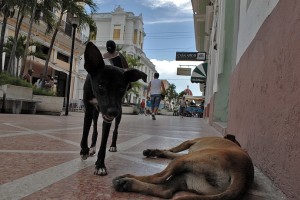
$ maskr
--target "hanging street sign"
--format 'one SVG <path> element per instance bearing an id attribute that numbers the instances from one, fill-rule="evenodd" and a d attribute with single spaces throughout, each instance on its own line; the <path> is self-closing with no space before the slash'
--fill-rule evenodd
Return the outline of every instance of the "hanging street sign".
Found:
<path id="1" fill-rule="evenodd" d="M 191 68 L 177 68 L 177 75 L 190 76 L 191 76 Z"/>
<path id="2" fill-rule="evenodd" d="M 206 61 L 206 52 L 176 52 L 176 61 Z"/>

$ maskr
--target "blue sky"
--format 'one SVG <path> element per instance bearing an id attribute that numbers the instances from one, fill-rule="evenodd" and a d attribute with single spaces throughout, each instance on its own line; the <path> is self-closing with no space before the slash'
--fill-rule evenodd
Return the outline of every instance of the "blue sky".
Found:
<path id="1" fill-rule="evenodd" d="M 180 76 L 176 75 L 177 67 L 189 67 L 193 70 L 195 65 L 201 64 L 200 62 L 186 61 L 175 61 L 176 51 L 195 52 L 195 42 L 193 16 L 191 0 L 95 0 L 98 7 L 97 13 L 108 12 L 112 12 L 117 6 L 121 6 L 126 12 L 132 12 L 137 16 L 142 14 L 144 23 L 144 30 L 146 34 L 144 41 L 144 51 L 146 55 L 153 63 L 156 67 L 156 69 L 160 74 L 160 79 L 166 79 L 171 83 L 176 84 L 176 91 L 179 92 L 183 91 L 188 84 L 194 95 L 198 96 L 202 95 L 199 89 L 199 85 L 190 82 L 190 76 Z"/>

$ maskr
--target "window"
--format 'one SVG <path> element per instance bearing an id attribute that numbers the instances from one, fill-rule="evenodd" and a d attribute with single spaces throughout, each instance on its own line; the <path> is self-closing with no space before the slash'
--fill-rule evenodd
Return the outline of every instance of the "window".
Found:
<path id="1" fill-rule="evenodd" d="M 35 54 L 34 56 L 39 58 L 42 59 L 46 60 L 46 56 L 47 56 L 49 49 L 49 47 L 47 47 L 41 44 L 37 44 L 36 47 Z"/>
<path id="2" fill-rule="evenodd" d="M 137 29 L 135 29 L 134 32 L 133 39 L 133 43 L 136 44 L 137 44 L 137 32 L 138 34 Z"/>
<path id="3" fill-rule="evenodd" d="M 139 44 L 141 44 L 141 40 L 142 32 L 140 30 L 139 35 Z"/>
<path id="4" fill-rule="evenodd" d="M 120 40 L 121 30 L 121 25 L 114 25 L 113 36 L 113 40 Z"/>
<path id="5" fill-rule="evenodd" d="M 67 63 L 69 62 L 69 56 L 67 56 L 63 54 L 58 52 L 57 55 L 57 59 L 58 59 Z"/>

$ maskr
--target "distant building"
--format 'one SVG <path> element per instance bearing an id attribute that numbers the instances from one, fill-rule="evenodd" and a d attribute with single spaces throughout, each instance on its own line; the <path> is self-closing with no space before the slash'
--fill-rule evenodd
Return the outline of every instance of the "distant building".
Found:
<path id="1" fill-rule="evenodd" d="M 145 83 L 141 80 L 139 81 L 142 86 L 139 92 L 139 95 L 130 94 L 130 103 L 137 103 L 141 102 L 141 100 L 146 98 L 146 94 L 148 83 L 153 77 L 154 73 L 157 72 L 153 63 L 148 59 L 143 51 L 143 46 L 145 34 L 143 26 L 143 20 L 142 15 L 136 16 L 131 12 L 125 12 L 124 9 L 119 6 L 111 13 L 96 13 L 91 16 L 96 23 L 97 29 L 97 33 L 96 38 L 93 42 L 95 43 L 102 53 L 106 52 L 106 44 L 107 40 L 113 40 L 121 50 L 121 52 L 125 52 L 130 55 L 134 55 L 140 57 L 141 66 L 134 67 L 142 71 L 148 75 L 147 79 L 147 83 Z M 83 63 L 81 66 L 81 71 L 83 68 Z"/>
<path id="2" fill-rule="evenodd" d="M 184 91 L 185 95 L 193 96 L 193 94 L 191 90 L 190 91 L 189 86 L 187 86 L 187 87 Z"/>

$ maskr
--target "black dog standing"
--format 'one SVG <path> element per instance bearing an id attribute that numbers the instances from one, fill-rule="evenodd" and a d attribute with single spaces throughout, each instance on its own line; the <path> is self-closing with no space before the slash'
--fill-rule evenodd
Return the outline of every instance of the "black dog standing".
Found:
<path id="1" fill-rule="evenodd" d="M 88 139 L 89 131 L 92 121 L 94 121 L 94 132 L 100 110 L 103 119 L 102 130 L 102 137 L 94 174 L 99 175 L 106 175 L 107 172 L 104 160 L 105 160 L 106 147 L 112 120 L 117 118 L 121 119 L 122 111 L 122 99 L 130 83 L 142 79 L 146 82 L 147 75 L 144 73 L 136 69 L 129 69 L 125 71 L 123 69 L 109 65 L 105 65 L 102 55 L 97 47 L 90 41 L 86 46 L 84 54 L 85 62 L 84 67 L 88 73 L 84 86 L 84 94 L 83 98 L 85 109 L 83 132 L 81 143 L 81 149 L 80 154 L 83 160 L 89 156 Z M 116 147 L 117 134 L 114 134 L 111 147 Z"/>
<path id="2" fill-rule="evenodd" d="M 117 47 L 114 41 L 110 40 L 108 40 L 106 44 L 107 52 L 103 54 L 103 57 L 105 65 L 112 65 L 121 68 L 126 69 L 124 70 L 128 69 L 128 64 L 125 58 L 121 53 L 116 50 Z M 98 134 L 97 127 L 97 123 L 99 115 L 99 113 L 98 109 L 93 109 L 94 111 L 93 116 L 89 116 L 90 118 L 92 117 L 93 119 L 93 129 L 92 142 L 89 151 L 89 156 L 93 156 L 96 152 L 96 145 Z M 112 143 L 109 150 L 111 152 L 116 152 L 117 150 L 116 144 L 117 140 L 118 132 L 118 128 L 121 120 L 122 114 L 121 112 L 115 119 L 115 127 L 113 133 Z M 89 132 L 89 128 L 86 128 L 85 131 Z M 83 159 L 87 159 L 86 155 L 85 157 L 84 155 Z M 96 102 L 91 102 L 92 104 L 96 104 Z M 91 119 L 87 120 L 91 123 Z"/>

